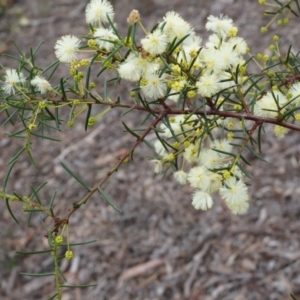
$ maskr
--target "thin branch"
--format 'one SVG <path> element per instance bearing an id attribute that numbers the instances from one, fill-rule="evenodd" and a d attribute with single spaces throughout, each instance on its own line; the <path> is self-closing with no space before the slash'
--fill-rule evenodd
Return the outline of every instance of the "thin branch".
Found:
<path id="1" fill-rule="evenodd" d="M 136 140 L 129 150 L 120 158 L 118 163 L 109 171 L 107 172 L 105 176 L 90 189 L 84 198 L 82 198 L 79 202 L 75 202 L 72 209 L 71 210 L 65 218 L 60 219 L 60 221 L 55 224 L 54 228 L 52 228 L 51 232 L 53 231 L 68 220 L 75 211 L 83 205 L 87 203 L 87 202 L 90 198 L 98 189 L 100 187 L 105 183 L 112 174 L 116 172 L 126 159 L 130 157 L 131 153 L 142 143 L 147 135 L 154 129 L 151 128 L 156 127 L 156 126 L 163 118 L 169 114 L 170 109 L 166 107 L 157 117 L 157 118 L 152 121 L 144 132 L 142 136 Z"/>

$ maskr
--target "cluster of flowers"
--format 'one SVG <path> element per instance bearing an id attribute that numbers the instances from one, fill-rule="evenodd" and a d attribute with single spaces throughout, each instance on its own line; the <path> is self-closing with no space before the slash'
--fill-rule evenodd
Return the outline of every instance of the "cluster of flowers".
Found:
<path id="1" fill-rule="evenodd" d="M 202 39 L 194 34 L 195 32 L 191 25 L 184 20 L 175 12 L 172 11 L 167 13 L 163 19 L 154 30 L 146 35 L 141 41 L 142 51 L 132 51 L 123 63 L 120 64 L 118 71 L 121 78 L 138 83 L 143 93 L 148 97 L 154 99 L 165 97 L 175 101 L 182 99 L 185 95 L 189 98 L 193 98 L 198 94 L 203 97 L 210 97 L 222 90 L 235 86 L 235 82 L 232 79 L 232 72 L 236 71 L 237 66 L 243 69 L 244 61 L 242 57 L 247 52 L 247 45 L 243 38 L 236 36 L 237 32 L 237 28 L 233 25 L 233 21 L 227 17 L 222 16 L 218 18 L 210 15 L 205 27 L 213 32 L 209 38 L 205 46 L 201 46 Z M 173 51 L 172 46 L 177 42 L 179 42 L 176 48 Z M 168 51 L 172 49 L 172 56 Z"/>
<path id="2" fill-rule="evenodd" d="M 178 166 L 174 173 L 174 178 L 182 185 L 189 183 L 191 187 L 196 189 L 193 196 L 192 205 L 197 209 L 206 210 L 211 208 L 213 204 L 212 194 L 218 191 L 229 209 L 235 214 L 242 214 L 246 213 L 249 207 L 248 187 L 243 180 L 243 175 L 232 154 L 232 146 L 228 139 L 217 139 L 211 140 L 202 129 L 202 125 L 201 118 L 191 115 L 179 115 L 169 118 L 168 124 L 162 124 L 161 129 L 165 132 L 160 136 L 166 139 L 167 143 L 162 139 L 155 142 L 155 150 L 160 157 L 151 161 L 155 164 L 155 172 L 162 172 L 169 164 Z M 172 138 L 176 140 L 169 148 L 169 142 Z M 213 123 L 211 129 L 215 126 Z"/>
<path id="3" fill-rule="evenodd" d="M 113 22 L 114 12 L 112 5 L 106 0 L 91 0 L 86 9 L 86 20 L 92 30 L 85 46 L 78 37 L 70 35 L 63 36 L 55 44 L 55 54 L 59 61 L 69 64 L 75 81 L 80 82 L 85 75 L 77 70 L 80 66 L 86 67 L 95 57 L 106 66 L 117 71 L 120 78 L 137 84 L 134 91 L 140 90 L 149 99 L 158 99 L 171 100 L 183 104 L 183 100 L 197 97 L 203 101 L 197 102 L 204 107 L 207 99 L 213 99 L 217 105 L 221 99 L 216 95 L 222 91 L 231 91 L 243 82 L 243 75 L 247 68 L 243 57 L 248 49 L 245 40 L 237 35 L 237 29 L 227 16 L 209 16 L 205 28 L 212 32 L 206 43 L 202 46 L 202 39 L 196 35 L 194 28 L 174 11 L 168 12 L 160 23 L 149 33 L 143 28 L 138 11 L 132 11 L 127 21 L 131 25 L 138 22 L 145 33 L 138 46 L 128 38 L 121 39 Z M 158 173 L 167 163 L 182 160 L 182 166 L 175 171 L 174 176 L 182 185 L 188 183 L 196 190 L 192 202 L 196 209 L 206 210 L 212 206 L 213 202 L 211 195 L 218 191 L 233 214 L 244 214 L 249 207 L 247 187 L 242 178 L 242 173 L 235 158 L 231 153 L 232 147 L 228 139 L 210 139 L 208 132 L 218 127 L 220 120 L 212 123 L 210 130 L 203 131 L 201 118 L 193 115 L 186 116 L 177 115 L 161 126 L 164 133 L 154 146 L 160 158 L 154 161 Z M 256 116 L 276 118 L 289 108 L 300 105 L 300 83 L 294 83 L 285 92 L 274 90 L 267 93 L 254 103 L 253 112 Z M 53 90 L 50 83 L 38 73 L 28 81 L 20 70 L 7 69 L 1 89 L 7 94 L 13 94 L 17 91 L 22 93 L 25 88 L 44 94 Z M 277 125 L 274 132 L 280 137 L 284 135 L 286 130 Z M 171 138 L 175 141 L 171 151 L 164 145 L 163 138 L 168 146 Z M 129 50 L 124 58 L 119 50 L 123 47 Z M 80 51 L 86 54 L 84 59 L 79 60 Z M 223 122 L 235 126 L 229 118 Z M 243 107 L 238 104 L 237 111 Z M 220 104 L 219 109 L 223 109 Z"/>
<path id="4" fill-rule="evenodd" d="M 193 98 L 198 94 L 203 97 L 211 97 L 221 91 L 236 86 L 233 76 L 238 66 L 241 76 L 245 70 L 243 55 L 247 52 L 247 45 L 244 39 L 236 36 L 237 30 L 232 20 L 225 16 L 216 17 L 209 16 L 205 27 L 212 32 L 206 44 L 202 46 L 200 37 L 196 36 L 194 28 L 173 11 L 167 13 L 163 19 L 152 32 L 146 32 L 146 37 L 140 41 L 142 47 L 136 47 L 132 44 L 127 44 L 119 39 L 112 27 L 114 15 L 113 6 L 107 0 L 93 0 L 86 6 L 86 22 L 93 26 L 92 37 L 88 42 L 88 47 L 94 48 L 93 54 L 99 49 L 106 50 L 108 55 L 115 47 L 120 45 L 130 48 L 130 53 L 124 61 L 118 62 L 116 68 L 120 77 L 126 80 L 137 82 L 144 95 L 153 99 L 164 97 L 176 101 L 185 97 Z M 300 104 L 300 84 L 295 83 L 288 92 L 293 96 L 285 97 L 279 92 L 271 92 L 255 103 L 254 112 L 257 116 L 276 117 L 281 107 L 285 105 L 288 100 L 293 100 L 297 98 L 296 105 Z M 92 53 L 90 49 L 83 48 L 80 39 L 75 36 L 67 35 L 60 38 L 55 44 L 55 53 L 60 62 L 69 63 L 73 66 L 78 62 L 78 52 Z M 6 94 L 15 93 L 15 89 L 25 84 L 25 78 L 21 71 L 8 69 L 6 73 L 3 89 Z M 42 94 L 52 90 L 50 83 L 44 78 L 38 75 L 29 82 Z M 129 23 L 140 22 L 138 12 L 134 11 L 128 19 Z M 178 43 L 177 48 L 169 55 L 170 46 Z M 91 58 L 84 60 L 88 63 Z"/>
<path id="5" fill-rule="evenodd" d="M 132 44 L 128 45 L 118 37 L 112 27 L 114 15 L 113 6 L 106 0 L 93 0 L 86 6 L 86 22 L 93 26 L 92 37 L 88 42 L 88 46 L 96 51 L 100 49 L 110 52 L 117 46 L 121 45 L 130 48 L 130 53 L 125 60 L 118 64 L 116 68 L 120 77 L 133 82 L 137 82 L 140 88 L 147 97 L 154 99 L 162 97 L 177 101 L 185 96 L 192 98 L 198 94 L 203 97 L 210 97 L 221 91 L 236 86 L 233 76 L 238 66 L 241 74 L 245 71 L 243 55 L 247 52 L 247 45 L 244 39 L 236 36 L 237 30 L 232 20 L 225 16 L 216 17 L 209 16 L 205 27 L 212 32 L 205 45 L 201 45 L 202 39 L 196 35 L 193 27 L 175 12 L 168 12 L 152 32 L 146 32 L 146 37 L 140 41 L 142 47 L 136 47 Z M 79 51 L 90 53 L 91 50 L 82 49 L 80 39 L 75 36 L 67 35 L 60 38 L 55 44 L 55 54 L 61 62 L 73 64 L 78 60 Z M 279 91 L 275 94 L 270 92 L 254 105 L 254 113 L 260 116 L 273 117 L 277 115 L 278 111 L 288 101 Z M 16 93 L 14 89 L 25 84 L 25 77 L 20 71 L 8 69 L 6 73 L 3 89 L 6 94 Z M 50 83 L 44 78 L 38 75 L 29 83 L 42 93 L 52 90 Z M 128 19 L 129 23 L 140 22 L 138 12 L 134 11 Z M 295 84 L 290 90 L 299 103 L 299 84 Z M 177 43 L 177 48 L 168 53 L 172 45 Z"/>
<path id="6" fill-rule="evenodd" d="M 254 110 L 254 114 L 257 116 L 269 118 L 276 118 L 283 114 L 289 110 L 297 110 L 300 106 L 300 83 L 296 81 L 288 90 L 287 88 L 284 95 L 281 91 L 276 88 L 266 93 L 262 98 L 255 102 Z M 275 125 L 274 130 L 275 135 L 280 138 L 284 137 L 288 130 L 288 129 L 278 125 Z M 300 120 L 300 114 L 295 112 L 294 116 L 295 120 Z"/>
<path id="7" fill-rule="evenodd" d="M 22 91 L 25 86 L 26 88 L 26 79 L 23 73 L 15 69 L 7 69 L 4 77 L 5 81 L 1 84 L 1 88 L 3 89 L 4 93 L 8 95 L 15 94 L 16 90 L 18 91 Z M 52 90 L 51 84 L 43 77 L 38 75 L 31 80 L 30 81 L 30 85 L 36 88 L 39 92 L 43 94 L 47 92 Z"/>

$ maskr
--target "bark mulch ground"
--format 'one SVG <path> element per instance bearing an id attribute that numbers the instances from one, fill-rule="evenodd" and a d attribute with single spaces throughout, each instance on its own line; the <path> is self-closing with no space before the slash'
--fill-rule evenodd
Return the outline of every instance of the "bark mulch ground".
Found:
<path id="1" fill-rule="evenodd" d="M 251 156 L 247 157 L 253 165 L 247 168 L 253 179 L 250 190 L 251 210 L 244 216 L 234 216 L 216 199 L 216 205 L 208 212 L 195 211 L 191 205 L 191 190 L 187 187 L 179 187 L 169 175 L 163 179 L 159 176 L 153 177 L 153 170 L 145 155 L 154 154 L 144 146 L 136 150 L 134 161 L 121 168 L 106 184 L 105 190 L 123 211 L 120 215 L 99 197 L 94 196 L 87 205 L 73 215 L 70 226 L 72 240 L 79 241 L 98 239 L 94 244 L 74 248 L 75 256 L 71 261 L 64 261 L 62 266 L 69 283 L 80 284 L 97 283 L 97 287 L 83 290 L 66 290 L 63 299 L 92 299 L 126 300 L 183 299 L 196 300 L 289 299 L 289 293 L 300 294 L 300 242 L 299 238 L 300 212 L 299 198 L 300 194 L 299 175 L 300 158 L 299 133 L 290 133 L 280 142 L 274 138 L 267 126 L 262 156 L 269 162 L 264 163 Z M 63 170 L 59 162 L 64 161 L 91 184 L 97 179 L 101 178 L 133 141 L 131 136 L 124 135 L 120 122 L 121 111 L 113 110 L 101 121 L 86 133 L 80 121 L 71 130 L 66 128 L 59 136 L 61 143 L 37 140 L 32 140 L 36 164 L 32 165 L 25 155 L 20 158 L 12 174 L 9 190 L 25 194 L 30 193 L 30 182 L 36 187 L 44 181 L 49 182 L 41 194 L 46 203 L 53 190 L 57 190 L 56 210 L 62 210 L 84 194 L 84 190 Z M 0 52 L 14 53 L 12 38 L 25 50 L 43 40 L 37 63 L 43 66 L 54 60 L 53 45 L 59 37 L 66 34 L 84 34 L 88 29 L 84 17 L 84 9 L 87 1 L 68 0 L 52 1 L 23 0 L 9 2 L 10 6 L 0 15 Z M 11 205 L 20 222 L 20 226 L 14 223 L 6 209 L 5 203 L 0 203 L 0 300 L 20 300 L 47 299 L 53 290 L 53 278 L 32 279 L 22 276 L 19 272 L 50 272 L 52 267 L 52 258 L 47 256 L 22 256 L 14 254 L 16 250 L 26 251 L 47 248 L 44 233 L 37 218 L 33 218 L 31 228 L 26 228 L 26 216 L 19 205 Z M 262 10 L 254 0 L 170 1 L 155 0 L 137 1 L 115 1 L 116 20 L 122 32 L 128 13 L 134 8 L 139 10 L 144 24 L 151 26 L 169 10 L 176 10 L 195 27 L 196 31 L 205 38 L 205 21 L 208 15 L 228 14 L 239 27 L 239 34 L 246 39 L 254 53 L 266 52 L 276 28 L 271 28 L 268 36 L 261 36 L 258 30 L 270 20 L 262 17 Z M 9 159 L 22 145 L 22 140 L 8 138 L 5 133 L 13 131 L 10 126 L 0 127 L 0 181 L 4 178 Z M 287 49 L 290 43 L 299 43 L 299 18 L 287 28 L 281 29 L 283 49 Z M 140 117 L 124 116 L 128 126 L 138 126 Z M 6 58 L 1 56 L 1 64 L 14 67 L 14 63 Z M 128 93 L 123 85 L 118 93 Z M 61 76 L 67 70 L 60 67 Z"/>

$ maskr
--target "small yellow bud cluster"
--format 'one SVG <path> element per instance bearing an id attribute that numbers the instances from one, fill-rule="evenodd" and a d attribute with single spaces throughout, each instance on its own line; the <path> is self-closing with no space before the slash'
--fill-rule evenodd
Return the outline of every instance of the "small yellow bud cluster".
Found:
<path id="1" fill-rule="evenodd" d="M 75 82 L 80 82 L 81 78 L 77 75 L 73 75 L 75 76 L 73 78 Z"/>
<path id="2" fill-rule="evenodd" d="M 150 61 L 154 60 L 156 56 L 152 54 L 150 54 L 149 53 L 148 58 Z M 161 63 L 160 62 L 160 64 L 161 64 Z"/>
<path id="3" fill-rule="evenodd" d="M 198 54 L 198 52 L 194 49 L 190 51 L 189 54 L 191 57 L 192 58 L 196 58 Z"/>
<path id="4" fill-rule="evenodd" d="M 230 140 L 232 140 L 234 136 L 233 133 L 234 132 L 229 132 L 227 135 L 227 139 Z"/>
<path id="5" fill-rule="evenodd" d="M 234 124 L 235 123 L 232 122 L 228 123 L 227 127 L 229 128 L 227 129 L 232 129 L 230 130 L 234 129 Z"/>
<path id="6" fill-rule="evenodd" d="M 182 64 L 182 66 L 186 69 L 190 68 L 189 67 L 189 63 L 187 61 L 183 61 Z"/>
<path id="7" fill-rule="evenodd" d="M 183 88 L 183 84 L 179 81 L 175 81 L 175 83 L 174 81 L 171 87 L 174 91 L 178 92 Z"/>
<path id="8" fill-rule="evenodd" d="M 69 250 L 65 252 L 65 258 L 69 260 L 73 258 L 73 251 Z"/>
<path id="9" fill-rule="evenodd" d="M 103 64 L 103 66 L 107 69 L 111 69 L 112 67 L 112 63 L 109 61 L 105 61 Z"/>
<path id="10" fill-rule="evenodd" d="M 89 65 L 89 60 L 87 59 L 82 59 L 80 62 L 80 66 L 85 67 Z"/>
<path id="11" fill-rule="evenodd" d="M 185 149 L 189 147 L 191 143 L 189 141 L 185 141 L 184 144 L 183 144 Z"/>
<path id="12" fill-rule="evenodd" d="M 225 171 L 223 174 L 223 178 L 225 179 L 229 179 L 231 176 L 230 172 L 229 171 Z"/>
<path id="13" fill-rule="evenodd" d="M 87 43 L 87 45 L 91 48 L 93 48 L 97 46 L 97 43 L 95 39 L 89 39 Z"/>
<path id="14" fill-rule="evenodd" d="M 196 96 L 196 92 L 192 90 L 187 92 L 187 97 L 190 99 L 194 98 Z"/>
<path id="15" fill-rule="evenodd" d="M 80 80 L 84 78 L 84 73 L 82 72 L 78 72 L 77 74 L 73 76 L 74 81 L 76 82 L 80 82 Z"/>
<path id="16" fill-rule="evenodd" d="M 80 61 L 78 60 L 74 60 L 70 63 L 70 67 L 73 69 L 78 69 L 81 65 Z"/>
<path id="17" fill-rule="evenodd" d="M 55 237 L 55 243 L 59 245 L 60 244 L 63 242 L 63 237 L 60 235 L 59 235 Z"/>
<path id="18" fill-rule="evenodd" d="M 146 78 L 142 78 L 140 81 L 140 86 L 146 86 L 148 84 L 148 80 Z"/>
<path id="19" fill-rule="evenodd" d="M 229 37 L 235 37 L 236 36 L 238 31 L 237 27 L 231 27 L 233 28 L 229 29 L 228 34 Z"/>
<path id="20" fill-rule="evenodd" d="M 175 155 L 172 153 L 171 153 L 167 155 L 166 160 L 170 162 L 173 162 L 175 159 Z"/>
<path id="21" fill-rule="evenodd" d="M 67 122 L 67 126 L 70 128 L 74 126 L 74 121 L 72 120 Z"/>
<path id="22" fill-rule="evenodd" d="M 282 18 L 284 19 L 279 19 L 277 22 L 278 26 L 285 25 L 289 23 L 289 19 L 287 18 Z"/>
<path id="23" fill-rule="evenodd" d="M 263 60 L 263 54 L 259 53 L 256 55 L 257 59 L 262 60 Z"/>
<path id="24" fill-rule="evenodd" d="M 293 96 L 292 97 L 292 93 L 289 92 L 285 95 L 288 100 L 291 100 Z"/>
<path id="25" fill-rule="evenodd" d="M 267 27 L 261 27 L 261 31 L 262 33 L 266 33 L 268 29 Z"/>
<path id="26" fill-rule="evenodd" d="M 242 66 L 239 68 L 240 74 L 245 74 L 247 69 L 246 66 Z"/>
<path id="27" fill-rule="evenodd" d="M 269 46 L 269 48 L 272 52 L 273 51 L 276 49 L 276 46 L 272 44 Z"/>
<path id="28" fill-rule="evenodd" d="M 81 105 L 80 104 L 80 100 L 78 99 L 74 99 L 76 100 L 73 100 L 72 104 L 75 106 Z"/>
<path id="29" fill-rule="evenodd" d="M 28 130 L 31 131 L 35 128 L 36 128 L 36 125 L 32 123 L 28 125 Z"/>
<path id="30" fill-rule="evenodd" d="M 195 155 L 199 152 L 198 151 L 195 147 L 194 149 L 192 149 L 191 153 L 193 154 L 191 155 Z"/>
<path id="31" fill-rule="evenodd" d="M 173 65 L 171 66 L 173 73 L 178 74 L 180 74 L 181 70 L 180 66 L 178 65 Z"/>
<path id="32" fill-rule="evenodd" d="M 203 133 L 203 129 L 199 128 L 196 130 L 196 135 L 199 136 Z"/>
<path id="33" fill-rule="evenodd" d="M 175 121 L 175 117 L 171 116 L 173 117 L 169 117 L 169 119 L 168 119 L 170 123 L 174 123 Z"/>
<path id="34" fill-rule="evenodd" d="M 289 23 L 289 19 L 288 18 L 284 18 L 283 21 L 284 24 L 288 24 Z"/>
<path id="35" fill-rule="evenodd" d="M 93 82 L 92 81 L 89 85 L 90 88 L 92 89 L 96 87 L 96 84 Z"/>
<path id="36" fill-rule="evenodd" d="M 40 104 L 38 105 L 40 109 L 43 109 L 47 107 L 47 102 L 46 101 L 42 101 L 38 103 Z"/>
<path id="37" fill-rule="evenodd" d="M 70 75 L 72 75 L 72 76 L 76 75 L 77 71 L 75 68 L 70 68 Z"/>
<path id="38" fill-rule="evenodd" d="M 295 116 L 295 120 L 300 121 L 300 114 L 295 114 L 294 118 Z"/>
<path id="39" fill-rule="evenodd" d="M 224 100 L 224 99 L 225 98 L 221 97 L 217 99 L 216 105 L 221 105 Z"/>
<path id="40" fill-rule="evenodd" d="M 284 127 L 277 125 L 275 125 L 274 129 L 274 133 L 277 138 L 280 139 L 281 139 L 285 136 L 288 131 L 288 129 Z"/>
<path id="41" fill-rule="evenodd" d="M 262 60 L 266 62 L 269 58 L 269 55 L 265 54 L 265 56 L 264 54 Z"/>
<path id="42" fill-rule="evenodd" d="M 167 84 L 168 88 L 171 88 L 173 83 L 173 81 L 169 80 L 171 81 L 167 81 Z"/>
<path id="43" fill-rule="evenodd" d="M 234 110 L 238 111 L 242 110 L 242 105 L 238 104 L 235 104 L 234 106 Z"/>
<path id="44" fill-rule="evenodd" d="M 94 117 L 90 117 L 88 121 L 88 125 L 89 127 L 93 127 L 95 125 L 95 121 L 96 121 Z"/>
<path id="45" fill-rule="evenodd" d="M 176 141 L 177 142 L 175 142 L 172 144 L 173 148 L 178 149 L 180 145 L 180 143 Z"/>
<path id="46" fill-rule="evenodd" d="M 134 91 L 131 91 L 129 95 L 130 95 L 131 98 L 135 98 L 136 94 Z"/>

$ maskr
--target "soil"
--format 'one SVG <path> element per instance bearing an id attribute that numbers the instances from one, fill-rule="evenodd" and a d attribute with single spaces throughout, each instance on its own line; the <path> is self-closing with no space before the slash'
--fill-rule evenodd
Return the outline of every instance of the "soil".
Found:
<path id="1" fill-rule="evenodd" d="M 72 216 L 70 226 L 71 239 L 75 242 L 97 240 L 91 244 L 74 247 L 74 258 L 70 261 L 63 260 L 61 267 L 70 284 L 98 284 L 88 289 L 65 289 L 63 299 L 155 300 L 160 299 L 215 300 L 290 299 L 289 293 L 300 294 L 300 243 L 299 239 L 300 213 L 299 198 L 300 194 L 299 177 L 300 158 L 299 133 L 291 132 L 281 141 L 276 140 L 267 125 L 263 147 L 263 157 L 269 163 L 264 163 L 253 156 L 247 157 L 252 164 L 246 168 L 252 177 L 250 191 L 251 207 L 248 214 L 241 216 L 233 216 L 218 199 L 212 209 L 207 212 L 196 211 L 191 205 L 192 190 L 188 187 L 177 186 L 171 175 L 165 177 L 153 176 L 153 169 L 146 157 L 155 154 L 144 145 L 135 150 L 134 161 L 123 166 L 105 185 L 105 190 L 123 213 L 118 213 L 98 195 L 93 196 L 89 202 Z M 22 195 L 31 195 L 31 183 L 35 188 L 47 180 L 47 186 L 41 190 L 41 201 L 48 203 L 54 191 L 57 191 L 55 206 L 57 212 L 64 211 L 85 194 L 84 189 L 62 169 L 61 162 L 66 164 L 90 185 L 104 176 L 120 157 L 134 142 L 132 136 L 124 134 L 120 120 L 122 111 L 113 109 L 92 128 L 85 132 L 82 117 L 71 130 L 62 124 L 62 132 L 53 135 L 62 142 L 33 139 L 32 150 L 35 161 L 34 166 L 26 155 L 22 155 L 13 170 L 7 189 L 10 193 L 14 191 Z M 191 23 L 204 40 L 207 36 L 205 29 L 205 20 L 211 14 L 215 15 L 224 14 L 232 18 L 239 28 L 239 35 L 245 38 L 253 53 L 268 53 L 268 47 L 275 33 L 280 36 L 283 53 L 292 44 L 295 49 L 299 49 L 299 19 L 293 18 L 288 27 L 278 28 L 272 25 L 267 35 L 260 34 L 260 27 L 266 25 L 270 19 L 263 17 L 263 9 L 253 0 L 205 0 L 178 1 L 149 0 L 141 1 L 114 1 L 115 19 L 121 32 L 126 33 L 126 19 L 132 9 L 139 9 L 143 24 L 150 29 L 167 11 L 175 10 Z M 40 1 L 36 0 L 0 1 L 0 52 L 16 55 L 13 40 L 28 54 L 30 47 L 34 47 L 43 40 L 36 63 L 43 68 L 55 60 L 53 49 L 56 40 L 65 34 L 83 35 L 88 32 L 84 11 L 87 1 L 67 0 Z M 12 202 L 11 207 L 21 225 L 15 224 L 2 201 L 0 208 L 0 300 L 22 300 L 48 299 L 54 291 L 53 277 L 34 278 L 21 275 L 22 272 L 35 273 L 51 272 L 53 265 L 52 257 L 48 255 L 17 255 L 15 251 L 30 251 L 48 248 L 39 217 L 31 219 L 31 227 L 27 228 L 27 215 L 23 213 L 21 205 Z M 0 127 L 0 181 L 2 182 L 8 169 L 8 161 L 23 146 L 23 140 L 9 137 L 5 134 L 17 131 L 18 126 L 7 125 Z M 141 118 L 133 113 L 122 117 L 129 127 L 139 126 Z M 0 62 L 6 67 L 16 67 L 15 62 L 2 55 Z M 67 74 L 67 67 L 60 66 L 54 81 Z M 115 95 L 128 95 L 128 88 L 122 85 Z M 1 125 L 6 116 L 0 115 Z M 153 134 L 148 140 L 155 140 Z"/>

